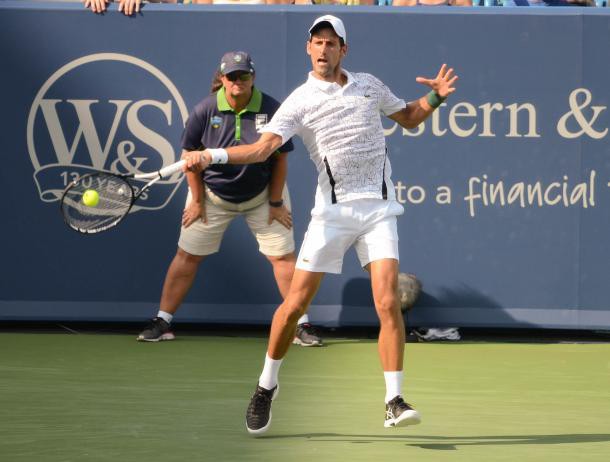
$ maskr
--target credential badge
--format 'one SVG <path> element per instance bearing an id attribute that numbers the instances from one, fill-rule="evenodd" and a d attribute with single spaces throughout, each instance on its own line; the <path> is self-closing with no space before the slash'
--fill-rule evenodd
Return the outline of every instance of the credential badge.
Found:
<path id="1" fill-rule="evenodd" d="M 268 123 L 268 115 L 266 114 L 256 114 L 255 121 L 255 127 L 257 132 L 260 132 L 263 127 Z"/>

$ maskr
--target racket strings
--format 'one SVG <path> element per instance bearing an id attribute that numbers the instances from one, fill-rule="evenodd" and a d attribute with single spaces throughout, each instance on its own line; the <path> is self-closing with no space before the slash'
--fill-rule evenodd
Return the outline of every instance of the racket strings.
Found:
<path id="1" fill-rule="evenodd" d="M 62 213 L 67 224 L 78 231 L 90 233 L 98 232 L 113 226 L 119 222 L 130 210 L 134 197 L 133 190 L 127 181 L 120 177 L 109 173 L 98 172 L 90 175 L 85 175 L 68 187 L 62 200 Z M 90 189 L 98 193 L 99 199 L 97 203 L 88 205 L 83 202 L 83 194 Z"/>

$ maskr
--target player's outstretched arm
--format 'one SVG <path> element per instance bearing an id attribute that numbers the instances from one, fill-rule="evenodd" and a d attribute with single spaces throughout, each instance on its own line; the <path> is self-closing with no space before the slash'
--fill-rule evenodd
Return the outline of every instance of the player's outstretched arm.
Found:
<path id="1" fill-rule="evenodd" d="M 422 122 L 450 95 L 456 91 L 455 84 L 458 78 L 454 73 L 453 67 L 448 69 L 446 64 L 443 64 L 440 69 L 436 77 L 432 79 L 421 77 L 416 78 L 417 82 L 428 86 L 432 89 L 427 95 L 413 102 L 408 103 L 405 108 L 389 116 L 393 120 L 405 128 L 415 128 Z"/>
<path id="2" fill-rule="evenodd" d="M 254 144 L 235 146 L 225 149 L 207 149 L 203 152 L 197 151 L 185 151 L 182 155 L 182 159 L 186 160 L 184 170 L 196 171 L 200 171 L 204 169 L 209 165 L 213 163 L 218 163 L 247 164 L 263 162 L 283 144 L 281 136 L 266 131 Z"/>

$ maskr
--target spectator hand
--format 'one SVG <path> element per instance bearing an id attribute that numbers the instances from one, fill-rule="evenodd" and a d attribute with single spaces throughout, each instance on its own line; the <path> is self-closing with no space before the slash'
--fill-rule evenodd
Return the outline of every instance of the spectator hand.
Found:
<path id="1" fill-rule="evenodd" d="M 123 13 L 128 16 L 129 16 L 135 13 L 139 13 L 141 0 L 119 0 L 119 6 L 118 11 Z"/>
<path id="2" fill-rule="evenodd" d="M 107 3 L 111 0 L 84 0 L 84 7 L 90 9 L 92 12 L 97 13 L 103 13 L 107 8 Z"/>
<path id="3" fill-rule="evenodd" d="M 416 77 L 416 82 L 429 86 L 442 98 L 446 98 L 456 90 L 454 85 L 458 78 L 457 74 L 454 77 L 454 69 L 452 68 L 447 69 L 446 64 L 443 64 L 440 69 L 435 79 L 429 79 L 422 77 Z"/>
<path id="4" fill-rule="evenodd" d="M 270 224 L 275 220 L 281 224 L 288 229 L 292 229 L 292 219 L 291 212 L 283 205 L 279 207 L 269 207 L 269 217 L 268 224 Z"/>
<path id="5" fill-rule="evenodd" d="M 189 201 L 189 202 L 183 212 L 182 221 L 182 227 L 188 228 L 192 224 L 199 219 L 202 219 L 203 222 L 207 224 L 207 216 L 205 206 L 205 196 L 200 203 L 193 200 Z"/>

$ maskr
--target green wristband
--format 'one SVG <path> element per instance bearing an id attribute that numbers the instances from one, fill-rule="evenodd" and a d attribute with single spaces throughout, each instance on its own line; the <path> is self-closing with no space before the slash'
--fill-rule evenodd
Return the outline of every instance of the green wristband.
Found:
<path id="1" fill-rule="evenodd" d="M 442 97 L 435 92 L 437 91 L 431 90 L 427 95 L 427 101 L 430 106 L 435 109 L 437 108 L 445 101 L 446 97 Z"/>

